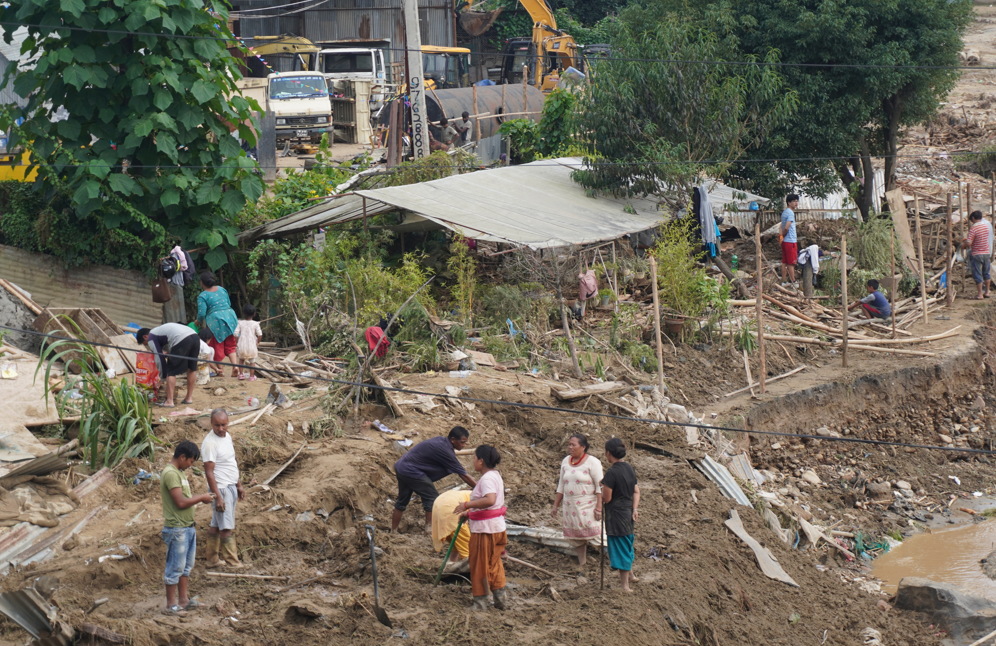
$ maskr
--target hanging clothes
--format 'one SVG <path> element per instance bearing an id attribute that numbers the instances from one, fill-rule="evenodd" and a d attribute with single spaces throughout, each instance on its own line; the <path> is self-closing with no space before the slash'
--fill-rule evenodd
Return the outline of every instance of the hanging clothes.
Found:
<path id="1" fill-rule="evenodd" d="M 693 205 L 700 224 L 703 243 L 709 250 L 711 257 L 715 257 L 718 251 L 719 231 L 715 218 L 712 206 L 706 188 L 702 186 L 696 186 L 694 190 L 696 199 L 693 199 Z"/>
<path id="2" fill-rule="evenodd" d="M 797 262 L 800 265 L 804 265 L 808 262 L 812 267 L 814 275 L 819 273 L 819 258 L 821 253 L 817 244 L 812 244 L 799 252 Z"/>

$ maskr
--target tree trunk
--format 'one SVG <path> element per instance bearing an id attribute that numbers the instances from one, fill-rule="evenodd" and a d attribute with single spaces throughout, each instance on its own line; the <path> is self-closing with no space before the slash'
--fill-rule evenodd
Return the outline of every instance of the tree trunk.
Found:
<path id="1" fill-rule="evenodd" d="M 860 156 L 855 156 L 849 159 L 847 163 L 843 163 L 838 166 L 838 172 L 844 186 L 854 197 L 855 204 L 859 210 L 863 221 L 868 221 L 870 216 L 868 206 L 866 203 L 866 183 L 861 180 L 867 177 L 864 167 L 864 158 Z M 870 156 L 868 160 L 870 163 Z M 873 170 L 872 177 L 874 177 Z"/>
<path id="2" fill-rule="evenodd" d="M 900 125 L 900 121 L 904 107 L 904 103 L 900 95 L 896 94 L 882 102 L 882 109 L 885 117 L 886 127 L 883 132 L 883 142 L 886 155 L 884 169 L 885 192 L 896 189 L 896 171 L 898 164 L 898 133 Z"/>
<path id="3" fill-rule="evenodd" d="M 862 173 L 864 180 L 861 188 L 862 206 L 861 210 L 863 222 L 868 222 L 870 218 L 873 208 L 878 211 L 877 205 L 874 204 L 875 194 L 874 186 L 875 178 L 875 174 L 871 156 L 870 148 L 866 139 L 862 136 L 861 141 L 861 157 Z"/>

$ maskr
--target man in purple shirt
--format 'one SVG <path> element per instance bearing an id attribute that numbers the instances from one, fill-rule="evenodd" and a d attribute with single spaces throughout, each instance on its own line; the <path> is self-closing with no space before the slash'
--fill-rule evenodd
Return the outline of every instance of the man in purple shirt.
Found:
<path id="1" fill-rule="evenodd" d="M 416 445 L 395 463 L 395 468 L 399 491 L 392 517 L 392 532 L 397 532 L 401 520 L 414 492 L 420 496 L 425 514 L 425 531 L 431 530 L 433 504 L 438 494 L 434 482 L 442 479 L 451 474 L 457 474 L 471 487 L 476 486 L 476 481 L 466 471 L 456 458 L 455 450 L 462 450 L 466 446 L 470 433 L 462 426 L 455 426 L 446 437 L 439 436 L 424 441 Z"/>

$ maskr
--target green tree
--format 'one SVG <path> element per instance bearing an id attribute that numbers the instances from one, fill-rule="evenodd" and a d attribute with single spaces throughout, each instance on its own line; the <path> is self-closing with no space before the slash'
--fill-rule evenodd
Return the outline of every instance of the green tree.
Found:
<path id="1" fill-rule="evenodd" d="M 14 62 L 6 69 L 5 82 L 13 77 L 15 92 L 29 100 L 25 108 L 10 110 L 7 120 L 22 116 L 26 121 L 12 133 L 11 143 L 28 145 L 44 185 L 51 190 L 69 190 L 78 217 L 97 214 L 108 229 L 118 228 L 141 235 L 153 246 L 164 246 L 169 236 L 210 249 L 205 259 L 213 269 L 225 264 L 224 244 L 235 245 L 237 230 L 231 221 L 247 201 L 260 198 L 262 183 L 233 135 L 236 129 L 244 140 L 256 141 L 248 123 L 259 106 L 241 97 L 234 82 L 241 77 L 235 60 L 226 48 L 236 41 L 227 26 L 228 8 L 224 1 L 162 0 L 14 0 L 0 8 L 0 22 L 25 24 L 29 33 L 21 52 L 37 58 L 34 67 L 18 69 Z M 66 110 L 69 117 L 55 121 L 56 110 Z M 5 41 L 11 43 L 12 30 L 5 31 Z"/>
<path id="2" fill-rule="evenodd" d="M 726 51 L 717 37 L 669 15 L 658 21 L 624 23 L 612 39 L 613 58 L 592 63 L 591 80 L 579 99 L 576 139 L 588 152 L 584 169 L 575 171 L 573 178 L 588 189 L 629 195 L 650 194 L 658 196 L 675 210 L 686 205 L 695 181 L 703 172 L 718 177 L 792 112 L 796 98 L 775 68 L 763 66 L 718 66 L 673 61 L 722 60 Z M 775 53 L 768 53 L 764 60 L 777 61 Z"/>
<path id="3" fill-rule="evenodd" d="M 726 42 L 727 49 L 758 58 L 776 50 L 783 62 L 804 65 L 780 69 L 789 86 L 799 93 L 799 108 L 786 123 L 768 136 L 756 152 L 757 158 L 835 157 L 839 159 L 818 161 L 785 161 L 772 165 L 742 164 L 733 173 L 751 181 L 755 190 L 774 196 L 796 185 L 808 194 L 822 195 L 843 183 L 850 189 L 866 221 L 876 208 L 867 178 L 873 177 L 872 157 L 885 155 L 886 190 L 895 188 L 895 172 L 901 129 L 930 119 L 955 83 L 958 72 L 937 67 L 958 66 L 963 34 L 971 16 L 971 0 L 826 0 L 816 3 L 805 0 L 760 0 L 682 1 L 678 7 L 665 1 L 655 11 L 679 11 L 711 30 Z M 858 64 L 879 67 L 833 67 Z"/>

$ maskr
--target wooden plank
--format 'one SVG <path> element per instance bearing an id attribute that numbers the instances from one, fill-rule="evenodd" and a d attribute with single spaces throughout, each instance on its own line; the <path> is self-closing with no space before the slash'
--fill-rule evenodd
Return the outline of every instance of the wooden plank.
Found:
<path id="1" fill-rule="evenodd" d="M 916 254 L 910 230 L 908 217 L 902 190 L 898 188 L 885 194 L 889 205 L 896 233 L 900 242 L 905 261 L 912 271 L 917 271 Z"/>
<path id="2" fill-rule="evenodd" d="M 137 353 L 148 351 L 136 342 L 135 337 L 130 334 L 123 334 L 110 337 L 110 344 L 120 347 L 129 348 L 126 350 L 117 350 L 121 355 L 130 368 L 133 373 L 137 364 Z"/>
<path id="3" fill-rule="evenodd" d="M 781 581 L 794 587 L 800 587 L 784 570 L 769 549 L 760 545 L 756 540 L 747 533 L 736 510 L 731 508 L 729 519 L 725 521 L 724 525 L 746 544 L 754 553 L 759 566 L 764 574 L 772 579 Z"/>
<path id="4" fill-rule="evenodd" d="M 470 350 L 465 351 L 472 360 L 479 366 L 494 367 L 497 363 L 493 355 L 489 353 Z"/>
<path id="5" fill-rule="evenodd" d="M 620 381 L 612 381 L 610 382 L 599 383 L 576 389 L 555 390 L 551 388 L 552 393 L 559 401 L 573 401 L 596 395 L 606 395 L 633 388 L 631 385 Z"/>
<path id="6" fill-rule="evenodd" d="M 126 374 L 132 371 L 129 365 L 120 354 L 118 350 L 102 346 L 94 346 L 101 358 L 105 366 L 109 369 L 115 371 L 116 375 Z"/>

